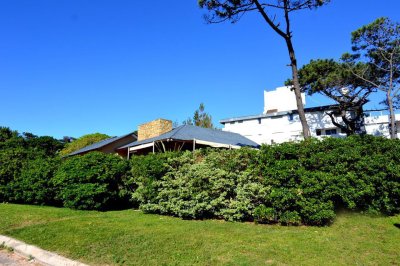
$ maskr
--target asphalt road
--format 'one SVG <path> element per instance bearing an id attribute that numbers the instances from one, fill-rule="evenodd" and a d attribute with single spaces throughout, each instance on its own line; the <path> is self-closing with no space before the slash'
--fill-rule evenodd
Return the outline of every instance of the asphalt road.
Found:
<path id="1" fill-rule="evenodd" d="M 29 262 L 28 260 L 17 255 L 12 252 L 10 252 L 6 250 L 0 250 L 0 266 L 40 266 L 40 264 L 33 262 Z"/>

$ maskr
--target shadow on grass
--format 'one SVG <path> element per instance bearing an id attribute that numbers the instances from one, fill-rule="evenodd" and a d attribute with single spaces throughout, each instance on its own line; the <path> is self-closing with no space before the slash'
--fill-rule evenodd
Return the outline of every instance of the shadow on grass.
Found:
<path id="1" fill-rule="evenodd" d="M 396 228 L 400 229 L 400 223 L 395 223 L 393 224 Z"/>

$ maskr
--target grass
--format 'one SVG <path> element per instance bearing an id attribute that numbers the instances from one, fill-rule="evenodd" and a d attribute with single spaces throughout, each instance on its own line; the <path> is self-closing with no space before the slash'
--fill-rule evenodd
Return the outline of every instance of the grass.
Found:
<path id="1" fill-rule="evenodd" d="M 170 217 L 146 214 L 132 210 L 105 212 L 77 211 L 59 208 L 6 204 L 0 204 L 0 234 L 7 235 L 74 259 L 93 265 L 263 265 L 267 264 L 276 265 L 288 264 L 293 265 L 394 265 L 400 263 L 400 229 L 394 225 L 400 223 L 400 216 L 390 217 L 372 217 L 355 213 L 341 213 L 331 227 L 287 227 L 275 225 L 257 225 L 250 223 L 232 223 L 214 220 L 198 221 L 188 221 Z"/>

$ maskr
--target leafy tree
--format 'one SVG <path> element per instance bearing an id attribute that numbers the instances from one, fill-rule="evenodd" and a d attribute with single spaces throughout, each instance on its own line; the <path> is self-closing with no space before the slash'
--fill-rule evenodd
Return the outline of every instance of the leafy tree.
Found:
<path id="1" fill-rule="evenodd" d="M 7 127 L 0 127 L 0 142 L 4 142 L 12 138 L 17 138 L 18 136 L 18 132 L 16 131 L 14 131 Z"/>
<path id="2" fill-rule="evenodd" d="M 292 40 L 293 35 L 291 25 L 290 16 L 292 12 L 304 9 L 315 9 L 329 2 L 329 0 L 244 0 L 198 0 L 199 7 L 208 9 L 211 14 L 205 18 L 210 23 L 217 23 L 225 21 L 237 22 L 244 14 L 253 11 L 259 12 L 269 27 L 273 29 L 278 35 L 284 39 L 288 50 L 292 74 L 293 86 L 297 104 L 300 120 L 302 125 L 304 138 L 310 138 L 310 133 L 309 128 L 306 120 L 303 103 L 301 97 L 301 90 L 298 78 L 298 71 L 296 55 Z M 281 17 L 280 21 L 277 17 Z"/>
<path id="3" fill-rule="evenodd" d="M 365 69 L 365 65 L 361 63 L 352 66 L 352 71 L 347 64 L 341 62 L 337 62 L 331 59 L 319 59 L 317 60 L 311 60 L 308 64 L 303 66 L 299 71 L 299 79 L 300 85 L 304 91 L 311 95 L 318 93 L 328 97 L 338 103 L 337 107 L 330 111 L 325 112 L 330 118 L 333 124 L 339 128 L 348 135 L 359 133 L 363 133 L 361 121 L 363 120 L 363 105 L 367 103 L 369 95 L 376 90 L 370 84 L 352 74 L 352 72 L 356 72 L 360 69 Z"/>
<path id="4" fill-rule="evenodd" d="M 390 116 L 390 120 L 391 138 L 396 138 L 394 106 L 394 101 L 399 100 L 400 88 L 400 24 L 392 22 L 387 18 L 382 17 L 377 19 L 373 22 L 360 28 L 352 33 L 352 54 L 348 53 L 343 55 L 343 59 L 352 67 L 359 62 L 364 62 L 366 67 L 353 72 L 354 75 L 382 91 L 386 93 L 386 99 L 384 102 L 388 105 Z M 369 75 L 371 73 L 374 75 Z"/>
<path id="5" fill-rule="evenodd" d="M 24 132 L 23 131 L 22 136 L 25 140 L 29 140 L 37 138 L 38 136 L 32 133 L 28 132 Z"/>
<path id="6" fill-rule="evenodd" d="M 69 143 L 75 140 L 76 140 L 76 138 L 68 136 L 63 136 L 63 138 L 61 140 L 64 144 Z"/>
<path id="7" fill-rule="evenodd" d="M 44 152 L 44 155 L 49 156 L 55 156 L 64 146 L 63 142 L 52 137 L 48 136 L 42 136 L 40 137 L 31 133 L 27 132 L 20 134 L 16 131 L 12 130 L 7 127 L 0 127 L 0 149 L 6 149 L 12 147 L 21 147 L 27 149 L 31 148 L 36 151 Z"/>
<path id="8" fill-rule="evenodd" d="M 60 154 L 65 156 L 71 153 L 87 146 L 95 143 L 105 139 L 110 138 L 108 135 L 99 133 L 95 133 L 91 134 L 88 134 L 81 137 L 77 139 L 70 143 L 67 143 L 64 149 L 62 150 L 61 150 Z"/>
<path id="9" fill-rule="evenodd" d="M 201 103 L 199 107 L 194 113 L 193 118 L 188 118 L 185 122 L 184 120 L 183 124 L 192 125 L 198 126 L 206 128 L 214 128 L 212 121 L 212 116 L 209 114 L 205 112 L 205 107 L 203 103 Z"/>
<path id="10" fill-rule="evenodd" d="M 57 155 L 64 147 L 64 146 L 63 142 L 52 137 L 48 136 L 41 136 L 39 137 L 35 137 L 28 140 L 27 141 L 27 145 L 32 148 L 34 149 L 41 150 L 47 155 L 45 156 L 53 157 Z"/>

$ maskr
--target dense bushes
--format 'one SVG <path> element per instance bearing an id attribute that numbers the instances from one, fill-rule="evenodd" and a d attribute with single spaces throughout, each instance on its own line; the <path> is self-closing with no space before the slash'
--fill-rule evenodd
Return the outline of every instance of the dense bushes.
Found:
<path id="1" fill-rule="evenodd" d="M 133 197 L 144 211 L 178 216 L 184 218 L 205 218 L 214 217 L 240 221 L 251 220 L 262 223 L 268 223 L 324 225 L 333 221 L 336 208 L 345 208 L 373 213 L 395 214 L 400 212 L 400 141 L 366 136 L 355 136 L 343 139 L 328 138 L 323 141 L 315 140 L 262 147 L 261 151 L 244 149 L 228 151 L 214 150 L 198 151 L 194 153 L 188 152 L 181 154 L 168 154 L 133 157 L 132 162 L 132 177 L 129 182 L 134 189 Z"/>
<path id="2" fill-rule="evenodd" d="M 118 207 L 118 204 L 123 204 L 123 192 L 122 181 L 128 170 L 128 162 L 114 155 L 97 152 L 92 152 L 82 156 L 72 157 L 62 163 L 55 175 L 52 181 L 56 189 L 56 198 L 60 200 L 65 207 L 89 210 L 99 210 L 114 209 Z"/>
<path id="3" fill-rule="evenodd" d="M 39 158 L 28 160 L 24 163 L 19 176 L 15 177 L 10 184 L 10 188 L 13 192 L 9 197 L 9 201 L 20 203 L 34 204 L 39 205 L 57 205 L 58 203 L 55 198 L 55 191 L 52 183 L 52 179 L 61 161 L 59 158 L 43 158 L 39 157 Z"/>
<path id="4" fill-rule="evenodd" d="M 282 160 L 277 167 L 264 174 L 258 163 L 263 159 L 259 152 L 252 150 L 242 149 L 233 151 L 201 151 L 193 153 L 187 152 L 178 157 L 169 158 L 164 164 L 166 173 L 155 181 L 152 181 L 153 197 L 146 201 L 141 201 L 139 205 L 146 212 L 174 215 L 184 218 L 208 218 L 215 217 L 233 221 L 255 220 L 262 223 L 302 224 L 302 223 L 323 225 L 330 222 L 334 217 L 333 205 L 331 201 L 323 201 L 318 198 L 323 191 L 313 190 L 314 196 L 312 193 L 304 194 L 301 179 L 309 173 L 301 169 L 297 170 L 295 162 Z M 143 187 L 132 195 L 137 199 L 145 199 L 141 196 L 141 191 L 147 191 Z"/>
<path id="5" fill-rule="evenodd" d="M 64 146 L 61 142 L 50 137 L 38 137 L 29 133 L 18 134 L 18 132 L 5 127 L 0 127 L 0 202 L 7 201 L 11 202 L 32 203 L 43 204 L 48 203 L 40 194 L 47 194 L 46 190 L 48 188 L 45 184 L 52 173 L 41 172 L 38 168 L 47 164 L 47 160 L 55 157 L 58 150 Z M 45 171 L 51 171 L 52 167 L 48 169 L 41 168 Z M 27 195 L 32 192 L 37 195 Z M 36 167 L 37 171 L 33 170 Z"/>
<path id="6" fill-rule="evenodd" d="M 0 127 L 0 202 L 10 202 L 32 204 L 62 206 L 79 209 L 92 209 L 101 210 L 125 207 L 130 197 L 123 184 L 123 180 L 129 171 L 129 163 L 117 156 L 95 152 L 80 156 L 63 159 L 57 154 L 63 147 L 63 143 L 50 137 L 38 137 L 29 133 L 20 134 L 7 128 Z"/>
<path id="7" fill-rule="evenodd" d="M 310 196 L 315 196 L 325 202 L 331 200 L 336 207 L 343 206 L 347 208 L 361 210 L 373 213 L 382 212 L 386 214 L 400 213 L 400 186 L 400 173 L 399 169 L 400 163 L 400 141 L 368 136 L 359 137 L 355 136 L 342 139 L 327 139 L 323 141 L 313 141 L 296 144 L 284 144 L 273 147 L 263 147 L 261 160 L 259 164 L 266 176 L 277 180 L 278 176 L 290 176 L 287 171 L 296 172 L 302 171 L 305 173 L 300 175 L 305 195 Z M 289 167 L 282 167 L 282 160 L 293 160 L 293 165 L 297 164 L 294 170 Z M 271 169 L 279 169 L 279 175 L 271 175 Z M 280 181 L 282 185 L 288 184 L 284 179 Z"/>
<path id="8" fill-rule="evenodd" d="M 166 153 L 150 154 L 146 156 L 133 156 L 130 161 L 131 169 L 131 175 L 129 175 L 134 177 L 129 179 L 125 183 L 126 187 L 132 192 L 132 200 L 135 205 L 138 206 L 142 204 L 149 204 L 154 203 L 158 194 L 158 190 L 159 182 L 162 178 L 169 170 L 168 159 L 179 156 L 179 153 L 168 152 Z"/>
<path id="9" fill-rule="evenodd" d="M 6 128 L 0 128 L 0 201 L 34 204 L 58 205 L 78 209 L 104 210 L 126 207 L 129 202 L 147 212 L 177 216 L 187 219 L 219 218 L 231 221 L 254 221 L 260 223 L 280 223 L 286 225 L 325 225 L 331 223 L 338 208 L 343 208 L 377 214 L 391 215 L 400 213 L 400 141 L 368 136 L 354 136 L 342 139 L 328 138 L 322 141 L 313 140 L 262 147 L 259 151 L 250 149 L 228 150 L 207 149 L 190 152 L 151 154 L 144 156 L 133 156 L 129 162 L 116 156 L 95 152 L 62 160 L 57 154 L 63 144 L 49 137 L 37 137 L 31 134 L 20 135 Z"/>

